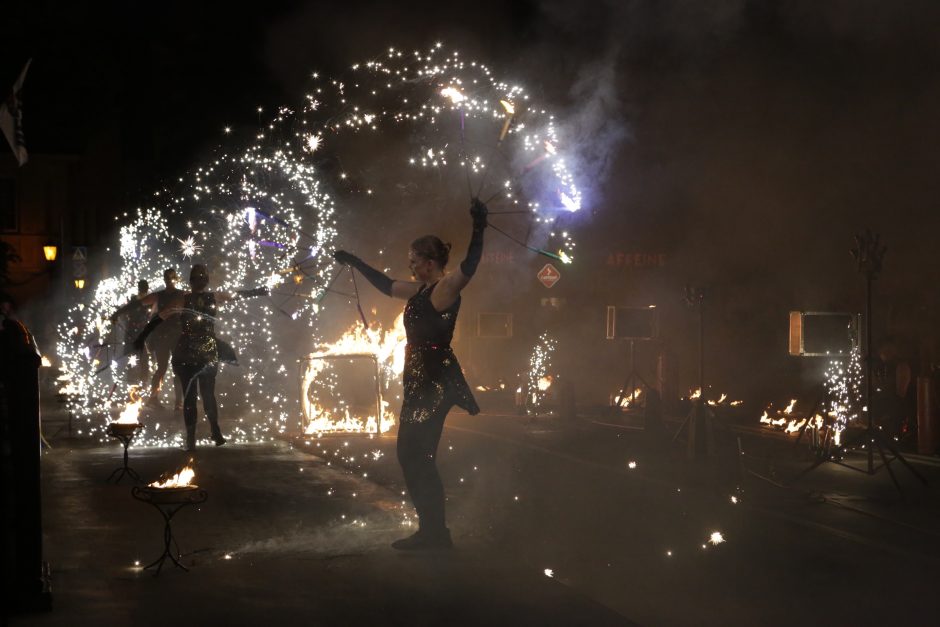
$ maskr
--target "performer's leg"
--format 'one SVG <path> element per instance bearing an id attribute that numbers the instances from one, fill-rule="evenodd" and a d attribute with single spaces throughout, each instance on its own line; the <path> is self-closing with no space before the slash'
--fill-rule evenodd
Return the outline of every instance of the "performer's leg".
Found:
<path id="1" fill-rule="evenodd" d="M 445 418 L 451 405 L 447 405 L 442 407 L 425 421 L 420 423 L 402 423 L 399 428 L 398 443 L 398 455 L 408 489 L 419 518 L 419 528 L 422 533 L 437 537 L 446 535 L 444 495 L 443 485 L 436 464 L 436 453 L 441 436 Z"/>
<path id="2" fill-rule="evenodd" d="M 216 399 L 214 393 L 215 383 L 218 370 L 218 366 L 214 364 L 205 368 L 199 376 L 200 397 L 201 395 L 206 418 L 210 424 L 211 430 L 212 438 L 217 446 L 223 445 L 226 441 L 221 432 L 218 422 L 218 411 Z"/>
<path id="3" fill-rule="evenodd" d="M 154 351 L 156 363 L 156 370 L 153 375 L 151 382 L 151 399 L 154 403 L 158 402 L 158 397 L 162 386 L 162 382 L 167 370 L 169 364 L 171 351 L 172 348 L 168 342 L 162 341 L 155 343 L 152 347 Z"/>
<path id="4" fill-rule="evenodd" d="M 150 356 L 148 348 L 145 345 L 139 352 L 139 384 L 142 390 L 144 385 L 145 385 L 149 374 L 150 366 Z"/>
<path id="5" fill-rule="evenodd" d="M 193 450 L 195 447 L 195 440 L 197 409 L 197 374 L 200 369 L 199 365 L 179 364 L 174 364 L 174 371 L 176 372 L 184 391 L 184 406 L 183 410 L 184 422 L 186 429 L 186 442 L 185 446 L 186 450 Z"/>

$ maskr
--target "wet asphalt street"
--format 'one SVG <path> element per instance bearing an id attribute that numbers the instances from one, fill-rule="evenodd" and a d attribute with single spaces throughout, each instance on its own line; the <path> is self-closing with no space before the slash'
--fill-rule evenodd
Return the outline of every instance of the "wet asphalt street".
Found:
<path id="1" fill-rule="evenodd" d="M 46 553 L 52 567 L 55 611 L 13 619 L 13 625 L 142 624 L 384 624 L 733 625 L 936 624 L 940 540 L 940 465 L 922 458 L 914 466 L 931 481 L 926 489 L 899 468 L 905 495 L 899 496 L 884 471 L 871 477 L 829 463 L 784 488 L 808 462 L 805 451 L 774 439 L 745 436 L 739 449 L 735 434 L 719 430 L 715 454 L 708 463 L 687 463 L 681 445 L 651 440 L 624 418 L 537 419 L 491 414 L 474 417 L 451 414 L 438 455 L 448 497 L 448 520 L 458 549 L 448 553 L 398 555 L 388 544 L 411 531 L 412 518 L 395 458 L 394 436 L 328 435 L 319 439 L 285 438 L 271 443 L 200 448 L 196 452 L 196 482 L 210 494 L 206 503 L 181 510 L 172 525 L 188 574 L 167 564 L 158 578 L 140 569 L 162 551 L 162 519 L 152 507 L 131 498 L 130 482 L 109 486 L 103 481 L 120 460 L 120 447 L 57 436 L 43 457 Z M 131 464 L 147 480 L 186 462 L 187 454 L 170 448 L 131 448 Z"/>

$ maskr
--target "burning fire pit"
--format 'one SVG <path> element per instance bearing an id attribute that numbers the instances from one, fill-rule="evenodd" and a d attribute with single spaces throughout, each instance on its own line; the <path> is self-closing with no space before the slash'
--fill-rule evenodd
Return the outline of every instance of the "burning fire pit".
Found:
<path id="1" fill-rule="evenodd" d="M 179 549 L 172 533 L 171 521 L 176 514 L 186 506 L 204 503 L 208 497 L 208 493 L 193 483 L 194 471 L 190 464 L 168 479 L 154 482 L 142 488 L 135 486 L 132 490 L 132 497 L 142 502 L 150 504 L 160 513 L 164 520 L 164 551 L 156 560 L 144 567 L 144 570 L 156 567 L 155 577 L 159 574 L 165 561 L 168 557 L 176 566 L 188 572 L 189 569 L 182 565 L 179 559 Z M 171 544 L 176 547 L 176 556 L 171 549 Z"/>
<path id="2" fill-rule="evenodd" d="M 142 427 L 138 420 L 138 414 L 143 400 L 138 400 L 129 404 L 122 413 L 118 420 L 110 423 L 107 428 L 107 434 L 119 440 L 123 446 L 123 466 L 116 468 L 107 479 L 107 483 L 117 476 L 115 483 L 119 483 L 125 474 L 129 475 L 135 482 L 141 482 L 141 478 L 136 471 L 128 466 L 128 449 L 131 441 Z"/>

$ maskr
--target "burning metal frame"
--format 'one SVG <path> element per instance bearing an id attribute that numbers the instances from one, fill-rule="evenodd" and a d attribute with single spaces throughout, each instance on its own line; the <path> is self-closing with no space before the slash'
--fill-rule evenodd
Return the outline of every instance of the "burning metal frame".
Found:
<path id="1" fill-rule="evenodd" d="M 311 435 L 333 432 L 352 433 L 370 433 L 377 434 L 385 431 L 382 426 L 388 424 L 384 417 L 384 403 L 382 395 L 382 373 L 378 356 L 372 353 L 347 353 L 345 354 L 312 354 L 299 361 L 303 364 L 300 374 L 302 414 L 300 426 L 302 434 Z M 347 414 L 345 418 L 337 421 L 329 418 L 326 412 L 310 401 L 309 390 L 314 381 L 317 370 L 313 366 L 313 362 L 323 360 L 339 360 L 341 359 L 368 359 L 373 362 L 375 370 L 374 382 L 376 399 L 374 421 L 372 416 L 364 420 L 351 417 Z"/>

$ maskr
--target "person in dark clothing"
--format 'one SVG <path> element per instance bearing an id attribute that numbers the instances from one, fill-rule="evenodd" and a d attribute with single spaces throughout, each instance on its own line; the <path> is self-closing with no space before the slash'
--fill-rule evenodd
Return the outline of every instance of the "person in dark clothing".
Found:
<path id="1" fill-rule="evenodd" d="M 170 361 L 171 352 L 179 338 L 180 332 L 180 321 L 177 313 L 166 320 L 165 324 L 150 337 L 148 344 L 150 351 L 153 355 L 156 363 L 156 369 L 152 377 L 150 394 L 148 404 L 152 406 L 160 406 L 159 395 Z M 164 289 L 149 294 L 139 300 L 140 304 L 159 310 L 166 309 L 172 301 L 184 293 L 174 285 L 178 279 L 177 271 L 173 268 L 167 268 L 163 274 L 165 285 Z M 175 386 L 175 407 L 177 411 L 182 410 L 182 395 L 178 382 Z M 126 312 L 131 303 L 118 309 L 113 315 L 112 319 Z"/>
<path id="2" fill-rule="evenodd" d="M 424 236 L 412 242 L 409 252 L 409 265 L 415 281 L 395 281 L 346 251 L 334 251 L 334 260 L 357 269 L 375 287 L 385 295 L 406 300 L 404 319 L 407 341 L 403 379 L 404 395 L 398 428 L 397 453 L 408 491 L 419 517 L 419 530 L 411 536 L 394 542 L 391 546 L 400 550 L 451 548 L 453 544 L 445 520 L 444 491 L 435 460 L 446 416 L 454 404 L 474 415 L 480 412 L 450 345 L 461 302 L 460 293 L 473 277 L 482 255 L 484 231 L 487 225 L 487 207 L 474 198 L 470 211 L 473 221 L 473 230 L 467 254 L 458 272 L 444 273 L 451 247 L 435 236 Z"/>
<path id="3" fill-rule="evenodd" d="M 880 343 L 878 351 L 879 361 L 875 370 L 876 380 L 876 397 L 873 404 L 876 417 L 885 420 L 892 435 L 899 439 L 911 438 L 916 434 L 917 414 L 916 382 L 919 374 L 918 361 L 914 356 L 913 351 L 896 338 L 889 336 Z"/>
<path id="4" fill-rule="evenodd" d="M 216 338 L 214 330 L 218 305 L 242 298 L 267 294 L 268 290 L 263 288 L 233 292 L 207 292 L 209 277 L 207 269 L 204 265 L 194 264 L 190 276 L 191 293 L 180 292 L 164 306 L 150 322 L 135 342 L 135 346 L 143 345 L 148 335 L 164 321 L 177 316 L 181 324 L 181 333 L 172 353 L 173 368 L 184 394 L 183 406 L 184 422 L 186 428 L 185 451 L 194 450 L 196 441 L 197 395 L 202 397 L 204 411 L 211 428 L 211 436 L 217 447 L 225 444 L 226 440 L 222 434 L 218 422 L 218 409 L 214 393 L 215 381 L 220 361 L 231 361 L 235 357 L 230 347 Z"/>
<path id="5" fill-rule="evenodd" d="M 145 346 L 138 350 L 133 350 L 133 342 L 146 325 L 151 317 L 151 307 L 142 303 L 149 291 L 149 284 L 145 279 L 137 282 L 137 293 L 130 301 L 111 316 L 111 322 L 115 323 L 120 315 L 124 315 L 126 319 L 124 331 L 124 343 L 126 347 L 126 352 L 132 352 L 136 354 L 137 362 L 134 368 L 137 374 L 136 378 L 141 385 L 145 383 L 149 374 L 149 352 Z"/>

